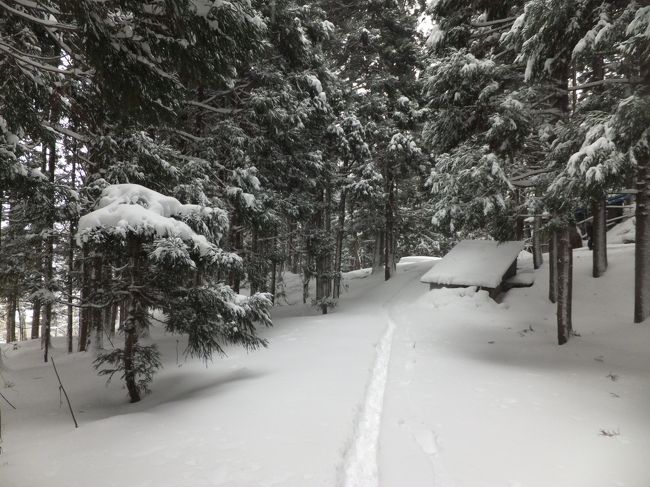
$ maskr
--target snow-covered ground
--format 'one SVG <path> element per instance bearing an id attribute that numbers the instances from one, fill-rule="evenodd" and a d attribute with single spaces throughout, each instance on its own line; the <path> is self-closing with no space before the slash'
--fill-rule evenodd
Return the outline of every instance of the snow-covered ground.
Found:
<path id="1" fill-rule="evenodd" d="M 14 411 L 0 398 L 3 443 L 0 458 L 0 487 L 150 486 L 165 487 L 347 486 L 381 487 L 589 487 L 612 486 L 647 487 L 650 477 L 650 352 L 650 324 L 632 325 L 633 246 L 619 245 L 610 247 L 610 267 L 603 278 L 590 278 L 591 253 L 585 249 L 575 251 L 574 328 L 581 334 L 562 347 L 557 347 L 553 305 L 547 301 L 547 269 L 536 270 L 534 287 L 511 290 L 500 305 L 489 300 L 484 292 L 462 289 L 431 291 L 418 280 L 434 263 L 427 259 L 409 259 L 400 265 L 397 276 L 387 283 L 363 270 L 347 275 L 347 291 L 338 307 L 326 317 L 301 304 L 299 279 L 286 277 L 287 305 L 275 309 L 273 329 L 264 330 L 270 348 L 249 354 L 235 348 L 209 366 L 182 358 L 183 341 L 171 336 L 160 337 L 166 367 L 154 379 L 152 391 L 141 403 L 130 405 L 119 381 L 106 386 L 91 367 L 92 353 L 67 355 L 60 344 L 53 354 L 81 426 L 75 430 L 50 365 L 42 365 L 38 343 L 24 342 L 15 349 L 6 346 L 0 391 L 18 408 Z"/>

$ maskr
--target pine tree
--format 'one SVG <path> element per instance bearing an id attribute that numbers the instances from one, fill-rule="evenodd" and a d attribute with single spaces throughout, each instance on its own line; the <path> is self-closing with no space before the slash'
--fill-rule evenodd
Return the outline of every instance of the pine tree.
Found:
<path id="1" fill-rule="evenodd" d="M 224 353 L 224 343 L 236 343 L 252 349 L 266 344 L 256 336 L 255 324 L 270 325 L 268 310 L 271 304 L 268 295 L 257 294 L 248 298 L 236 294 L 216 277 L 241 264 L 237 255 L 222 251 L 217 244 L 226 231 L 228 219 L 224 211 L 199 205 L 182 205 L 175 199 L 135 184 L 109 185 L 103 191 L 96 210 L 83 216 L 79 222 L 79 243 L 87 246 L 101 248 L 102 259 L 121 271 L 115 275 L 110 289 L 100 296 L 109 302 L 126 299 L 127 314 L 121 328 L 125 338 L 124 347 L 100 354 L 96 362 L 101 374 L 111 377 L 119 372 L 125 381 L 131 402 L 138 402 L 160 364 L 155 344 L 142 346 L 139 337 L 149 328 L 149 310 L 161 308 L 167 315 L 165 326 L 168 331 L 187 334 L 189 338 L 187 352 L 207 360 L 215 353 Z"/>
<path id="2" fill-rule="evenodd" d="M 346 106 L 355 105 L 354 115 L 360 120 L 367 132 L 367 141 L 372 157 L 372 166 L 368 166 L 368 175 L 376 171 L 382 178 L 382 199 L 371 198 L 365 202 L 376 206 L 367 210 L 369 217 L 366 232 L 372 230 L 375 241 L 373 264 L 373 273 L 382 270 L 387 280 L 394 273 L 399 237 L 400 219 L 398 214 L 401 185 L 413 175 L 412 167 L 401 157 L 395 159 L 396 152 L 389 149 L 393 136 L 401 136 L 415 140 L 415 145 L 419 147 L 419 92 L 416 81 L 416 74 L 419 67 L 417 54 L 421 39 L 416 29 L 421 6 L 414 2 L 398 2 L 391 0 L 368 0 L 361 2 L 321 2 L 331 14 L 331 19 L 341 30 L 333 46 L 332 55 L 343 79 L 347 79 L 351 85 L 345 94 Z"/>

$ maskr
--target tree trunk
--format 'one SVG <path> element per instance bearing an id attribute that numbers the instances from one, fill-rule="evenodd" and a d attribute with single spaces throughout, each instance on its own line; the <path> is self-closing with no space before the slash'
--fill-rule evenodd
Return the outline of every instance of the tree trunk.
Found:
<path id="1" fill-rule="evenodd" d="M 514 233 L 514 237 L 516 241 L 520 241 L 524 240 L 524 218 L 519 214 L 515 216 Z M 517 212 L 521 211 L 520 210 L 521 200 L 521 190 L 516 188 L 514 195 L 515 199 L 515 203 L 517 206 Z"/>
<path id="2" fill-rule="evenodd" d="M 542 218 L 539 216 L 535 216 L 533 222 L 533 231 L 532 235 L 533 249 L 533 255 L 534 269 L 540 268 L 543 263 L 543 257 L 541 241 L 541 228 Z"/>
<path id="3" fill-rule="evenodd" d="M 141 400 L 140 391 L 136 382 L 135 357 L 135 353 L 137 346 L 140 323 L 143 312 L 143 306 L 140 301 L 141 297 L 137 292 L 130 292 L 128 299 L 127 310 L 127 317 L 123 326 L 125 338 L 125 343 L 123 359 L 125 384 L 132 404 Z M 131 237 L 128 242 L 130 281 L 131 288 L 136 289 L 139 283 L 139 256 L 140 246 L 137 238 Z"/>
<path id="4" fill-rule="evenodd" d="M 16 341 L 16 321 L 15 319 L 17 307 L 17 297 L 15 291 L 11 290 L 7 299 L 6 312 L 6 342 L 8 343 Z"/>
<path id="5" fill-rule="evenodd" d="M 90 285 L 90 280 L 92 263 L 85 245 L 82 250 L 82 277 L 81 300 L 82 306 L 87 306 L 89 303 L 91 290 Z M 88 346 L 91 327 L 91 310 L 87 307 L 82 307 L 79 314 L 79 328 L 78 351 L 86 351 Z"/>
<path id="6" fill-rule="evenodd" d="M 67 288 L 67 296 L 68 300 L 67 313 L 67 349 L 68 353 L 73 353 L 73 335 L 74 313 L 74 309 L 72 305 L 73 299 L 73 277 L 74 255 L 74 232 L 72 231 L 73 225 L 70 221 L 71 229 L 69 241 Z"/>
<path id="7" fill-rule="evenodd" d="M 328 314 L 328 303 L 326 302 L 332 295 L 332 282 L 330 277 L 331 267 L 331 257 L 329 247 L 321 243 L 318 249 L 318 253 L 316 257 L 316 299 L 320 304 L 322 314 Z M 329 210 L 331 201 L 331 191 L 328 186 L 321 194 L 322 206 L 317 215 L 315 223 L 317 228 L 325 235 L 330 235 L 331 227 Z"/>
<path id="8" fill-rule="evenodd" d="M 32 305 L 32 316 L 31 331 L 30 335 L 31 339 L 38 339 L 40 338 L 42 305 L 41 300 L 37 295 L 33 300 Z M 37 237 L 32 248 L 30 250 L 35 253 L 35 270 L 37 275 L 36 280 L 36 285 L 39 291 L 42 289 L 42 282 L 43 260 L 42 256 L 43 248 L 43 243 L 41 238 Z"/>
<path id="9" fill-rule="evenodd" d="M 32 313 L 31 336 L 32 339 L 38 339 L 40 335 L 41 311 L 41 303 L 39 299 L 34 299 L 32 306 Z"/>
<path id="10" fill-rule="evenodd" d="M 139 313 L 139 304 L 134 296 L 130 297 L 129 314 L 124 327 L 125 339 L 124 358 L 123 362 L 124 366 L 124 374 L 126 386 L 132 404 L 141 400 L 139 388 L 137 387 L 135 373 L 135 350 L 137 346 L 138 338 L 137 326 L 136 321 L 136 317 Z"/>
<path id="11" fill-rule="evenodd" d="M 127 303 L 127 302 L 128 301 L 124 300 L 120 303 L 119 308 L 119 315 L 118 330 L 122 330 L 123 329 L 123 325 L 126 320 L 128 314 Z"/>
<path id="12" fill-rule="evenodd" d="M 260 257 L 259 252 L 259 242 L 258 233 L 254 226 L 252 230 L 251 241 L 251 257 L 254 262 L 258 262 Z M 255 266 L 253 273 L 249 273 L 250 290 L 250 294 L 253 295 L 259 291 L 258 280 L 260 276 L 254 275 L 257 271 L 257 266 Z"/>
<path id="13" fill-rule="evenodd" d="M 311 273 L 309 269 L 309 263 L 307 262 L 303 269 L 303 277 L 302 281 L 303 289 L 302 296 L 303 304 L 307 303 L 309 296 L 309 285 L 311 277 Z"/>
<path id="14" fill-rule="evenodd" d="M 342 189 L 338 211 L 339 212 L 336 239 L 336 243 L 334 271 L 334 275 L 333 298 L 337 300 L 340 296 L 342 261 L 342 254 L 344 239 L 344 231 L 346 211 L 346 191 Z"/>
<path id="15" fill-rule="evenodd" d="M 635 288 L 634 323 L 642 323 L 650 313 L 650 212 L 648 206 L 650 202 L 650 161 L 647 153 L 637 155 L 636 208 L 635 267 Z"/>
<path id="16" fill-rule="evenodd" d="M 49 192 L 49 207 L 47 211 L 47 221 L 46 226 L 48 234 L 45 243 L 45 255 L 44 259 L 45 265 L 45 280 L 44 285 L 50 295 L 54 290 L 54 231 L 55 215 L 54 211 L 55 199 L 54 187 L 55 179 L 55 170 L 57 158 L 56 142 L 52 141 L 49 145 L 48 164 L 48 176 L 50 185 Z M 42 341 L 44 352 L 44 362 L 48 362 L 49 350 L 51 343 L 51 331 L 53 316 L 53 307 L 52 296 L 51 295 L 45 304 Z"/>
<path id="17" fill-rule="evenodd" d="M 96 253 L 92 261 L 92 284 L 96 298 L 94 305 L 90 310 L 92 317 L 92 331 L 94 339 L 94 350 L 98 351 L 103 349 L 104 324 L 104 317 L 103 308 L 99 307 L 105 300 L 103 282 L 103 260 L 102 256 Z"/>
<path id="18" fill-rule="evenodd" d="M 592 242 L 593 252 L 592 256 L 593 260 L 593 277 L 598 278 L 604 274 L 608 265 L 607 257 L 606 224 L 606 199 L 601 197 L 593 200 L 591 206 L 593 219 L 592 226 Z"/>
<path id="19" fill-rule="evenodd" d="M 557 297 L 557 230 L 551 229 L 549 236 L 549 299 L 552 303 L 556 303 Z"/>
<path id="20" fill-rule="evenodd" d="M 571 314 L 572 280 L 571 275 L 572 252 L 568 227 L 564 227 L 558 232 L 556 244 L 557 243 L 556 253 L 557 259 L 557 317 L 558 343 L 561 345 L 567 342 L 572 331 Z"/>
<path id="21" fill-rule="evenodd" d="M 116 322 L 118 318 L 118 313 L 119 305 L 115 303 L 114 302 L 111 306 L 110 318 L 109 323 L 109 327 L 108 331 L 111 338 L 115 336 L 116 330 Z"/>
<path id="22" fill-rule="evenodd" d="M 271 275 L 271 282 L 270 286 L 271 298 L 272 303 L 275 304 L 276 290 L 277 282 L 277 264 L 274 260 L 271 265 L 272 266 Z"/>
<path id="23" fill-rule="evenodd" d="M 299 266 L 300 256 L 295 243 L 297 240 L 295 235 L 298 227 L 296 223 L 290 218 L 287 223 L 289 232 L 287 243 L 287 253 L 289 264 L 290 272 L 294 274 L 298 274 L 299 270 Z"/>
<path id="24" fill-rule="evenodd" d="M 384 263 L 384 276 L 385 280 L 389 280 L 396 270 L 395 255 L 396 236 L 395 233 L 395 181 L 391 178 L 388 182 L 387 190 L 388 190 L 385 212 L 386 228 L 384 246 L 385 244 Z"/>
<path id="25" fill-rule="evenodd" d="M 43 334 L 42 339 L 44 358 L 44 362 L 48 362 L 49 358 L 49 351 L 51 343 L 51 327 L 53 316 L 53 312 L 52 303 L 48 302 L 45 306 L 43 321 Z"/>
<path id="26" fill-rule="evenodd" d="M 19 337 L 20 341 L 24 341 L 26 338 L 26 322 L 25 309 L 23 305 L 17 304 L 17 310 L 19 318 Z"/>
<path id="27" fill-rule="evenodd" d="M 16 313 L 18 296 L 17 291 L 17 279 L 9 276 L 0 283 L 2 290 L 6 296 L 6 336 L 5 334 L 6 343 L 14 342 L 16 339 L 16 321 L 15 317 Z M 10 201 L 10 205 L 8 219 L 8 235 L 12 234 L 15 227 L 15 218 L 13 214 L 14 205 L 12 201 Z M 2 213 L 4 201 L 0 199 L 0 211 Z"/>
<path id="28" fill-rule="evenodd" d="M 68 353 L 73 353 L 73 336 L 74 314 L 74 309 L 72 305 L 73 299 L 73 282 L 74 268 L 76 221 L 72 217 L 69 222 L 68 257 L 67 295 L 68 300 L 67 313 L 67 349 Z M 71 163 L 71 173 L 70 184 L 73 191 L 76 186 L 76 146 L 74 147 Z"/>
<path id="29" fill-rule="evenodd" d="M 384 249 L 385 233 L 382 229 L 377 229 L 375 236 L 375 242 L 374 247 L 373 258 L 372 273 L 374 274 L 384 269 L 384 256 L 385 258 Z"/>
<path id="30" fill-rule="evenodd" d="M 235 209 L 231 212 L 230 227 L 230 250 L 235 253 L 240 254 L 241 252 L 241 230 L 239 227 L 239 222 L 237 210 Z M 234 292 L 238 293 L 240 292 L 241 276 L 239 272 L 235 270 L 231 270 L 229 278 L 229 283 Z"/>

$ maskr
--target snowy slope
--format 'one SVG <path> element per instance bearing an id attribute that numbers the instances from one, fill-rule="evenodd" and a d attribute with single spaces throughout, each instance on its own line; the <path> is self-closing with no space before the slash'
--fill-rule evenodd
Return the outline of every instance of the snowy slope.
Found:
<path id="1" fill-rule="evenodd" d="M 647 411 L 650 399 L 650 327 L 631 324 L 633 245 L 610 248 L 610 268 L 602 279 L 590 278 L 591 255 L 586 249 L 576 251 L 574 325 L 580 335 L 561 348 L 556 345 L 553 306 L 546 301 L 546 270 L 537 271 L 534 287 L 510 291 L 502 305 L 489 300 L 485 293 L 462 289 L 429 291 L 419 280 L 433 262 L 408 259 L 389 283 L 365 271 L 348 274 L 346 291 L 338 308 L 325 317 L 302 305 L 277 307 L 274 328 L 265 331 L 271 347 L 249 355 L 235 348 L 209 366 L 176 358 L 176 337 L 162 339 L 165 367 L 153 382 L 153 393 L 138 404 L 129 405 L 119 382 L 105 388 L 90 366 L 92 354 L 67 354 L 53 353 L 81 425 L 75 431 L 65 405 L 61 406 L 52 368 L 41 364 L 38 343 L 22 343 L 17 350 L 7 350 L 0 391 L 19 408 L 13 411 L 0 399 L 3 428 L 0 487 L 150 486 L 163 487 L 351 486 L 420 487 L 587 487 L 614 486 L 647 487 L 650 476 L 650 423 Z"/>
<path id="2" fill-rule="evenodd" d="M 545 267 L 537 273 L 535 287 L 511 290 L 502 305 L 494 304 L 484 292 L 442 289 L 423 296 L 416 304 L 399 309 L 400 325 L 395 335 L 381 441 L 382 486 L 398 486 L 407 472 L 410 486 L 463 487 L 580 487 L 613 486 L 643 487 L 650 484 L 650 414 L 650 324 L 632 324 L 633 284 L 633 246 L 618 246 L 609 249 L 610 266 L 605 276 L 596 280 L 590 277 L 591 254 L 587 249 L 575 251 L 574 327 L 581 335 L 560 348 L 556 344 L 555 307 L 546 300 L 548 274 Z"/>

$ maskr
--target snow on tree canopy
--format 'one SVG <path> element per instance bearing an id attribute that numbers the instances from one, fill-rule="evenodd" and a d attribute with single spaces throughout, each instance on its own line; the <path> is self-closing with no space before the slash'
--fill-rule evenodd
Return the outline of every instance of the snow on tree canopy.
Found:
<path id="1" fill-rule="evenodd" d="M 93 233 L 99 231 L 124 237 L 129 232 L 149 237 L 176 237 L 193 242 L 201 256 L 215 252 L 216 246 L 211 243 L 202 235 L 197 234 L 190 226 L 174 217 L 186 218 L 196 216 L 209 216 L 219 210 L 198 205 L 182 204 L 176 199 L 136 184 L 119 184 L 108 186 L 103 191 L 96 210 L 81 217 L 79 221 L 77 237 L 78 246 L 90 240 Z"/>
<path id="2" fill-rule="evenodd" d="M 501 282 L 504 275 L 523 248 L 523 242 L 519 241 L 500 242 L 489 240 L 464 240 L 459 243 L 419 280 L 422 282 L 441 285 L 478 286 L 488 288 L 496 288 Z"/>

